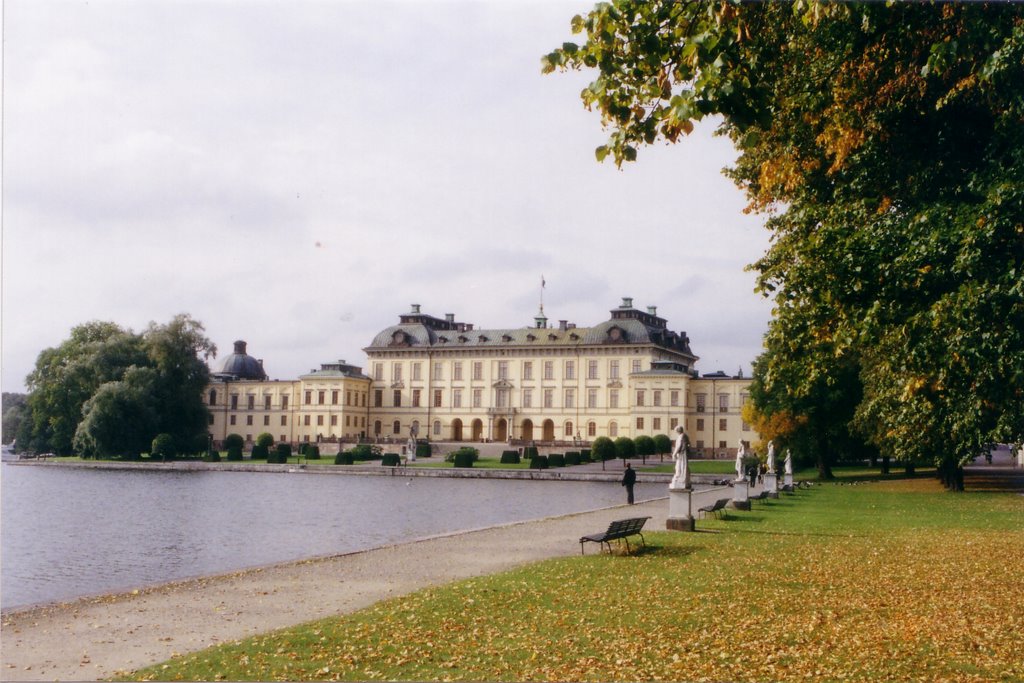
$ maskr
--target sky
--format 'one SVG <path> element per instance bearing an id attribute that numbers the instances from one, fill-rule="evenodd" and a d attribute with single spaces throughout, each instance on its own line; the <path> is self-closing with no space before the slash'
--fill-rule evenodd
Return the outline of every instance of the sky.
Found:
<path id="1" fill-rule="evenodd" d="M 578 95 L 594 72 L 541 74 L 541 56 L 571 39 L 570 18 L 593 7 L 593 2 L 503 0 L 394 2 L 263 0 L 84 1 L 6 0 L 3 4 L 2 391 L 21 391 L 40 351 L 65 341 L 74 325 L 105 319 L 137 331 L 185 312 L 202 323 L 222 360 L 242 338 L 273 379 L 290 379 L 337 359 L 365 367 L 364 346 L 414 304 L 438 318 L 448 313 L 479 328 L 530 327 L 541 299 L 552 325 L 563 319 L 583 327 L 599 324 L 628 296 L 640 310 L 653 304 L 672 330 L 687 332 L 701 372 L 750 370 L 770 318 L 771 303 L 754 291 L 755 275 L 745 271 L 769 246 L 763 217 L 744 214 L 745 197 L 721 172 L 737 155 L 709 120 L 676 145 L 657 143 L 621 169 L 595 160 L 594 149 L 607 139 L 598 113 L 585 110 Z"/>

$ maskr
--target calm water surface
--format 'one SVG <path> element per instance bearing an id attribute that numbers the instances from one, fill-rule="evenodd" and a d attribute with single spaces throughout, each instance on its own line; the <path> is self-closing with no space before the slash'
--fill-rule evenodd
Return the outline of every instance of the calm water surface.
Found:
<path id="1" fill-rule="evenodd" d="M 2 609 L 121 590 L 173 580 L 322 555 L 348 552 L 437 534 L 594 509 L 624 502 L 624 490 L 617 483 L 479 480 L 271 473 L 122 471 L 4 465 L 0 469 L 0 603 Z M 637 500 L 666 495 L 664 484 L 638 484 Z"/>

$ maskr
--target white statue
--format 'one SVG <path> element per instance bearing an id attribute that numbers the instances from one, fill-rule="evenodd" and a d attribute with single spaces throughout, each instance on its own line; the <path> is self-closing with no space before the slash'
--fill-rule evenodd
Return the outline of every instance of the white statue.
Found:
<path id="1" fill-rule="evenodd" d="M 417 444 L 415 438 L 410 437 L 407 443 L 407 458 L 409 462 L 414 462 L 416 459 L 416 452 Z"/>
<path id="2" fill-rule="evenodd" d="M 675 428 L 676 436 L 675 443 L 671 454 L 675 462 L 675 474 L 670 484 L 670 488 L 675 489 L 690 489 L 690 479 L 688 465 L 688 450 L 689 446 L 687 437 L 681 425 Z"/>
<path id="3" fill-rule="evenodd" d="M 784 460 L 784 473 L 787 475 L 793 475 L 791 452 L 787 447 L 785 462 Z"/>
<path id="4" fill-rule="evenodd" d="M 768 445 L 767 456 L 767 473 L 771 474 L 775 474 L 776 463 L 774 441 L 770 440 Z"/>
<path id="5" fill-rule="evenodd" d="M 744 479 L 743 460 L 746 455 L 746 448 L 745 443 L 742 440 L 736 454 L 735 468 L 738 481 Z"/>

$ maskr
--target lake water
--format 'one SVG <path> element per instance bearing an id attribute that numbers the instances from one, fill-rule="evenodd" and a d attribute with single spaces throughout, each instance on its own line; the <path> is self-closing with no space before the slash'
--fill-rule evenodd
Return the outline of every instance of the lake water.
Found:
<path id="1" fill-rule="evenodd" d="M 174 580 L 311 557 L 343 553 L 444 533 L 595 509 L 624 502 L 624 490 L 616 483 L 356 476 L 279 473 L 131 471 L 4 465 L 0 469 L 0 603 L 3 609 L 129 589 Z M 663 484 L 638 484 L 637 500 L 667 495 Z"/>

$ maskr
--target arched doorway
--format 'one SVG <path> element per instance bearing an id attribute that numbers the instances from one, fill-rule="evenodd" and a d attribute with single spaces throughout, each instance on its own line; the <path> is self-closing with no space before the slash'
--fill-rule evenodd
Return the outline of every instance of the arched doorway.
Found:
<path id="1" fill-rule="evenodd" d="M 555 431 L 554 424 L 552 420 L 549 419 L 544 421 L 542 428 L 542 441 L 555 441 Z"/>
<path id="2" fill-rule="evenodd" d="M 502 418 L 497 420 L 494 426 L 493 439 L 496 441 L 506 441 L 508 437 L 508 423 L 506 419 Z"/>
<path id="3" fill-rule="evenodd" d="M 483 422 L 479 419 L 475 419 L 472 423 L 472 441 L 482 441 L 483 437 Z"/>
<path id="4" fill-rule="evenodd" d="M 453 419 L 451 427 L 452 433 L 451 437 L 453 441 L 463 441 L 463 424 L 461 419 Z"/>
<path id="5" fill-rule="evenodd" d="M 522 422 L 521 429 L 521 436 L 522 440 L 528 442 L 533 440 L 533 424 L 531 420 L 526 419 Z"/>

